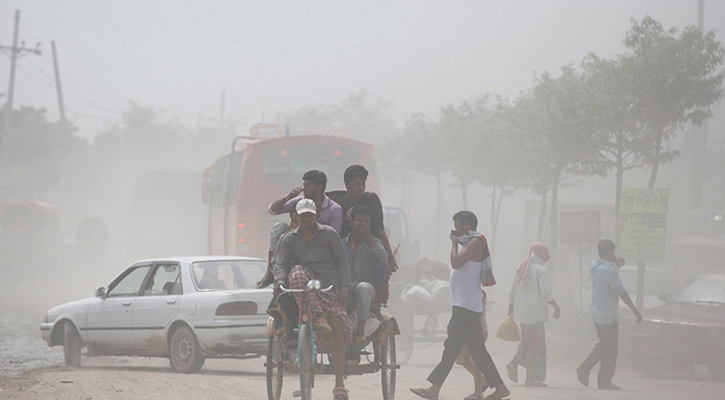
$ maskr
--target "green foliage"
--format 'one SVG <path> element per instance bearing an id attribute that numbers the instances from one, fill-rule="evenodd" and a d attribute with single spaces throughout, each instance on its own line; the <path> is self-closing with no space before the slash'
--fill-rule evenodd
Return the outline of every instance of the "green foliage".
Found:
<path id="1" fill-rule="evenodd" d="M 64 121 L 52 123 L 47 120 L 45 109 L 38 109 L 22 106 L 19 110 L 13 110 L 11 137 L 3 143 L 9 147 L 8 171 L 4 171 L 4 178 L 2 198 L 7 200 L 16 199 L 44 199 L 51 190 L 55 188 L 68 172 L 76 167 L 79 160 L 86 152 L 88 145 L 87 140 L 72 135 L 76 130 L 76 126 Z M 2 123 L 2 116 L 0 116 L 0 126 Z"/>

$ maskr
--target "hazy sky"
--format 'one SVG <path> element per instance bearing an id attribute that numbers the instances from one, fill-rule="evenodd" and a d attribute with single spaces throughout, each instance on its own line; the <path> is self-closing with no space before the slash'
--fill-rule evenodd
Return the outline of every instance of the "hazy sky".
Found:
<path id="1" fill-rule="evenodd" d="M 438 106 L 494 92 L 510 97 L 530 86 L 533 72 L 555 71 L 564 64 L 580 61 L 590 51 L 608 59 L 624 51 L 621 41 L 632 19 L 650 15 L 668 28 L 697 24 L 697 0 L 655 0 L 439 1 L 367 1 L 349 2 L 327 1 L 62 1 L 5 0 L 0 3 L 0 45 L 11 45 L 14 11 L 21 9 L 20 37 L 29 48 L 42 43 L 43 56 L 27 55 L 18 61 L 14 104 L 47 108 L 50 120 L 58 119 L 50 40 L 56 40 L 67 113 L 86 136 L 93 136 L 104 124 L 116 121 L 130 99 L 165 110 L 165 116 L 195 127 L 201 114 L 206 118 L 218 118 L 221 91 L 226 90 L 226 114 L 251 125 L 260 121 L 263 108 L 267 121 L 277 111 L 286 111 L 307 103 L 334 103 L 364 87 L 375 98 L 393 99 L 397 105 L 395 118 L 402 122 L 412 111 L 437 115 Z M 716 28 L 721 42 L 725 31 L 725 1 L 705 0 L 705 29 Z M 0 56 L 0 93 L 7 92 L 10 58 Z"/>

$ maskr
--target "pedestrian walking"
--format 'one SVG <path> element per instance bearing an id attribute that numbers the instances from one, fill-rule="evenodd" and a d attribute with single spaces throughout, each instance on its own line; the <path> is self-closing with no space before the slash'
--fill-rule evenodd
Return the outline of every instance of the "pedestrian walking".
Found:
<path id="1" fill-rule="evenodd" d="M 440 390 L 462 349 L 467 346 L 475 363 L 485 378 L 489 387 L 494 388 L 494 392 L 484 399 L 495 400 L 505 398 L 510 394 L 485 346 L 481 323 L 482 303 L 482 284 L 490 285 L 495 283 L 491 270 L 490 255 L 484 236 L 477 232 L 477 217 L 471 211 L 459 211 L 453 216 L 454 228 L 450 237 L 452 244 L 450 258 L 452 269 L 450 276 L 450 296 L 452 308 L 452 315 L 447 328 L 448 336 L 444 343 L 444 349 L 441 360 L 431 373 L 427 379 L 432 385 L 427 388 L 410 388 L 413 393 L 425 399 L 438 399 Z M 460 252 L 457 247 L 462 244 Z"/>
<path id="2" fill-rule="evenodd" d="M 546 354 L 544 322 L 548 321 L 548 304 L 554 308 L 553 318 L 558 319 L 560 315 L 560 309 L 552 294 L 545 263 L 550 259 L 548 247 L 544 243 L 536 242 L 530 247 L 529 256 L 517 267 L 509 297 L 509 304 L 508 315 L 512 315 L 514 321 L 520 325 L 522 338 L 517 351 L 512 360 L 506 367 L 509 378 L 514 382 L 518 382 L 518 366 L 523 366 L 527 372 L 525 386 L 544 387 L 548 386 L 544 383 L 546 376 Z"/>
<path id="3" fill-rule="evenodd" d="M 590 268 L 590 273 L 592 288 L 591 313 L 599 341 L 589 355 L 576 370 L 579 382 L 585 386 L 589 386 L 589 376 L 591 369 L 600 362 L 600 368 L 598 374 L 598 390 L 620 390 L 621 388 L 611 382 L 615 373 L 618 343 L 618 302 L 620 298 L 633 311 L 638 323 L 642 322 L 642 316 L 635 306 L 621 281 L 618 270 L 624 264 L 624 260 L 620 257 L 615 256 L 615 245 L 611 240 L 605 239 L 598 242 L 598 250 L 599 258 L 592 261 Z"/>

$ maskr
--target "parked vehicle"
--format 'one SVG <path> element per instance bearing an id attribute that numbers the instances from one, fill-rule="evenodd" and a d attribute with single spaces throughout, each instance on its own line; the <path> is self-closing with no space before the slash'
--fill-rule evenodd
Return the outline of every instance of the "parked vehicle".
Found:
<path id="1" fill-rule="evenodd" d="M 69 366 L 81 367 L 81 348 L 86 347 L 88 356 L 101 355 L 130 355 L 168 357 L 173 370 L 190 374 L 201 369 L 206 358 L 252 358 L 266 354 L 267 343 L 266 330 L 267 317 L 265 310 L 272 296 L 271 289 L 254 289 L 254 283 L 262 277 L 266 269 L 266 262 L 256 258 L 207 256 L 171 258 L 138 261 L 127 267 L 106 286 L 98 288 L 94 297 L 63 304 L 48 311 L 40 328 L 42 338 L 51 346 L 63 345 L 65 361 Z"/>
<path id="2" fill-rule="evenodd" d="M 707 365 L 710 374 L 717 379 L 725 379 L 725 271 L 719 270 L 698 273 L 677 290 L 663 305 L 647 310 L 643 313 L 644 321 L 640 324 L 635 324 L 629 334 L 630 359 L 636 369 L 644 375 L 655 376 L 661 374 L 671 366 L 692 366 L 696 364 Z"/>

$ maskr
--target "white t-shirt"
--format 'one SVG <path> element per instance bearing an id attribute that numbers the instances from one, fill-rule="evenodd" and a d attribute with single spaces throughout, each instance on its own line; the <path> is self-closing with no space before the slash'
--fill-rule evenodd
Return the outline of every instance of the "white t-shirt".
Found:
<path id="1" fill-rule="evenodd" d="M 469 261 L 457 269 L 452 269 L 450 276 L 450 297 L 452 306 L 456 306 L 478 313 L 483 312 L 482 299 L 483 293 L 481 289 L 481 273 L 484 262 Z"/>

